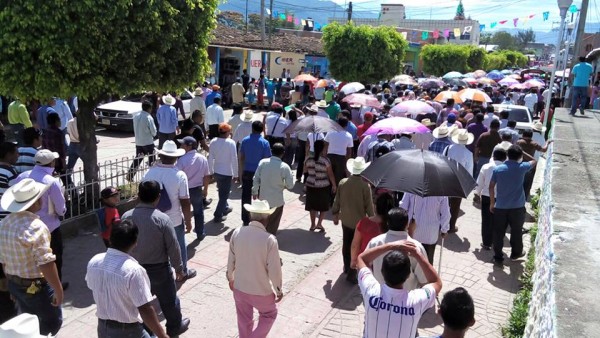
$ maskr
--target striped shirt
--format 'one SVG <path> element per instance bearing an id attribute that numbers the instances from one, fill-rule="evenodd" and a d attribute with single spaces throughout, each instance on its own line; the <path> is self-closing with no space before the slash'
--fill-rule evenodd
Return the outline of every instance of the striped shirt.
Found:
<path id="1" fill-rule="evenodd" d="M 360 270 L 358 278 L 360 288 L 365 306 L 365 319 L 364 338 L 371 338 L 389 337 L 400 338 L 411 338 L 416 336 L 417 327 L 421 317 L 426 310 L 435 305 L 436 293 L 432 286 L 427 285 L 422 288 L 410 291 L 403 289 L 395 289 L 383 284 L 378 283 L 370 269 L 365 267 Z"/>
<path id="2" fill-rule="evenodd" d="M 412 237 L 421 243 L 426 244 L 435 244 L 438 240 L 440 231 L 445 234 L 449 229 L 450 214 L 448 201 L 448 197 L 431 196 L 429 197 L 422 197 L 408 193 L 405 193 L 400 203 L 400 207 L 408 211 L 409 217 L 416 221 L 416 228 Z"/>
<path id="3" fill-rule="evenodd" d="M 85 278 L 88 288 L 92 290 L 94 300 L 96 304 L 96 316 L 101 319 L 116 321 L 122 323 L 143 323 L 138 308 L 152 301 L 149 278 L 145 270 L 136 260 L 126 253 L 110 248 L 105 253 L 97 254 L 89 261 Z"/>
<path id="4" fill-rule="evenodd" d="M 39 266 L 55 261 L 55 257 L 50 246 L 50 232 L 46 226 L 37 215 L 28 211 L 22 211 L 9 214 L 3 221 L 0 227 L 0 263 L 2 263 L 6 274 L 30 279 L 44 277 Z"/>
<path id="5" fill-rule="evenodd" d="M 314 188 L 322 188 L 326 187 L 330 185 L 330 183 L 327 171 L 327 167 L 332 166 L 328 158 L 321 155 L 316 162 L 313 156 L 307 159 L 304 165 L 305 172 L 307 172 L 306 186 Z"/>
<path id="6" fill-rule="evenodd" d="M 14 184 L 14 179 L 19 175 L 15 169 L 12 165 L 4 163 L 0 163 L 0 199 L 8 188 Z M 0 210 L 0 220 L 7 216 L 10 213 Z"/>
<path id="7" fill-rule="evenodd" d="M 442 154 L 446 148 L 447 147 L 453 144 L 447 137 L 437 139 L 430 144 L 429 147 L 429 151 L 430 151 L 436 152 Z"/>
<path id="8" fill-rule="evenodd" d="M 15 168 L 19 174 L 29 170 L 32 170 L 36 163 L 34 158 L 38 150 L 37 148 L 31 147 L 19 147 L 18 150 L 19 156 L 16 163 Z"/>

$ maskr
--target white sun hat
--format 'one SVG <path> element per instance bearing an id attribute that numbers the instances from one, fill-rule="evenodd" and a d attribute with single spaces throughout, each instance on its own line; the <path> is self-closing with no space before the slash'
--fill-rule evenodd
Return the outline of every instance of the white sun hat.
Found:
<path id="1" fill-rule="evenodd" d="M 30 178 L 26 178 L 9 188 L 2 196 L 0 200 L 0 206 L 4 211 L 13 212 L 18 212 L 26 210 L 48 190 L 50 186 L 36 181 Z"/>
<path id="2" fill-rule="evenodd" d="M 360 175 L 370 164 L 371 163 L 367 163 L 363 157 L 358 157 L 354 159 L 352 158 L 348 160 L 347 159 L 346 167 L 348 171 L 349 172 L 353 175 Z"/>
<path id="3" fill-rule="evenodd" d="M 243 205 L 246 210 L 251 213 L 268 214 L 272 214 L 275 210 L 277 208 L 270 208 L 269 205 L 268 201 L 264 200 L 260 200 L 256 199 L 258 200 L 253 200 L 251 204 L 245 204 Z"/>
<path id="4" fill-rule="evenodd" d="M 162 149 L 157 150 L 157 154 L 172 157 L 180 157 L 184 155 L 185 154 L 185 150 L 180 148 L 178 150 L 177 146 L 174 141 L 170 140 L 168 140 L 164 142 Z"/>

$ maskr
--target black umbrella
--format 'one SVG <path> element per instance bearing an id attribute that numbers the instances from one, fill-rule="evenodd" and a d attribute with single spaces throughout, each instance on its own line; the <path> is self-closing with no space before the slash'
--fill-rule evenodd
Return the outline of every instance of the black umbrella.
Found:
<path id="1" fill-rule="evenodd" d="M 314 133 L 324 133 L 334 131 L 345 131 L 337 122 L 332 120 L 328 118 L 323 117 L 314 115 L 310 115 L 303 118 L 299 119 L 295 121 L 290 125 L 284 129 L 283 133 L 313 132 Z"/>
<path id="2" fill-rule="evenodd" d="M 476 185 L 475 181 L 464 167 L 454 160 L 435 152 L 415 149 L 390 152 L 374 161 L 361 175 L 377 188 L 381 188 L 409 193 L 424 197 L 431 196 L 445 196 L 466 198 Z"/>

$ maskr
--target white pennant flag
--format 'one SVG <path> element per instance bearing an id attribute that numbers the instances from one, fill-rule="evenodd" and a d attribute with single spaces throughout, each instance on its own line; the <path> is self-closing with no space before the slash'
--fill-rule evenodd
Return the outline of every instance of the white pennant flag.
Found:
<path id="1" fill-rule="evenodd" d="M 266 8 L 265 9 L 266 13 L 269 15 L 271 15 L 271 13 L 270 9 Z"/>
<path id="2" fill-rule="evenodd" d="M 464 28 L 463 35 L 465 35 L 471 33 L 472 29 L 472 26 L 467 26 L 465 27 Z"/>

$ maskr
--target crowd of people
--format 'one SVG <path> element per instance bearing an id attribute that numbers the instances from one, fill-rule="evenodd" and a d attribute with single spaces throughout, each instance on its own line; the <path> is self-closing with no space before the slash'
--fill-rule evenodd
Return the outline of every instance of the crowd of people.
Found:
<path id="1" fill-rule="evenodd" d="M 461 198 L 452 196 L 423 196 L 381 189 L 362 179 L 361 172 L 390 152 L 421 148 L 453 159 L 476 180 L 475 199 L 481 206 L 481 246 L 496 264 L 503 265 L 505 232 L 510 225 L 510 259 L 517 260 L 525 255 L 522 238 L 527 204 L 538 158 L 553 140 L 546 140 L 542 123 L 535 121 L 529 129 L 519 131 L 505 110 L 498 112 L 484 102 L 447 100 L 441 104 L 432 100 L 441 91 L 456 89 L 449 86 L 427 89 L 392 83 L 368 85 L 358 92 L 377 98 L 379 105 L 363 106 L 347 103 L 341 86 L 328 85 L 319 90 L 307 82 L 294 84 L 289 77 L 266 83 L 262 74 L 258 84 L 258 110 L 253 112 L 253 81 L 244 73 L 232 87 L 233 115 L 226 122 L 220 86 L 197 86 L 190 104 L 192 113 L 180 125 L 177 121 L 177 98 L 167 94 L 159 98 L 144 97 L 141 111 L 133 118 L 136 155 L 147 156 L 150 168 L 139 181 L 137 207 L 120 216 L 118 212 L 119 190 L 108 186 L 101 193 L 103 207 L 99 212 L 102 240 L 108 249 L 89 260 L 85 280 L 97 304 L 98 336 L 175 337 L 186 331 L 191 321 L 183 315 L 176 285 L 196 276 L 196 271 L 188 266 L 186 233 L 195 232 L 197 242 L 206 237 L 205 227 L 224 222 L 235 207 L 228 199 L 234 183 L 241 183 L 240 225 L 231 236 L 226 278 L 234 295 L 240 337 L 266 337 L 277 317 L 277 303 L 284 297 L 282 268 L 277 239 L 278 228 L 285 213 L 284 191 L 301 184 L 312 232 L 338 231 L 324 220 L 329 212 L 335 225 L 341 225 L 343 272 L 350 283 L 359 284 L 365 304 L 365 337 L 416 337 L 420 316 L 434 305 L 443 283 L 432 264 L 438 240 L 459 231 Z M 62 239 L 59 219 L 65 212 L 64 183 L 54 175 L 72 170 L 77 158 L 76 117 L 57 112 L 55 99 L 38 109 L 35 120 L 27 120 L 18 103 L 14 103 L 24 126 L 18 133 L 18 144 L 7 142 L 0 144 L 0 188 L 1 198 L 0 258 L 7 287 L 0 290 L 3 304 L 1 322 L 16 315 L 17 310 L 38 315 L 41 334 L 57 334 L 62 324 L 61 304 L 67 284 L 62 279 Z M 445 325 L 441 337 L 461 337 L 474 323 L 474 304 L 466 289 L 446 290 L 439 311 Z M 366 133 L 372 125 L 393 115 L 394 104 L 417 99 L 431 105 L 435 112 L 407 116 L 427 127 L 428 133 Z M 528 94 L 508 89 L 478 86 L 500 104 L 521 96 L 527 105 L 533 103 Z M 329 119 L 336 127 L 325 133 L 293 129 L 302 119 L 310 117 Z M 214 181 L 218 194 L 211 224 L 205 225 L 205 210 L 210 203 L 207 190 Z M 163 328 L 151 303 L 155 294 L 167 323 Z M 133 181 L 142 160 L 139 156 L 125 176 Z M 532 111 L 540 111 L 541 103 L 537 91 Z M 254 327 L 253 308 L 259 312 L 258 324 Z M 69 134 L 70 146 L 66 147 L 65 134 Z"/>

